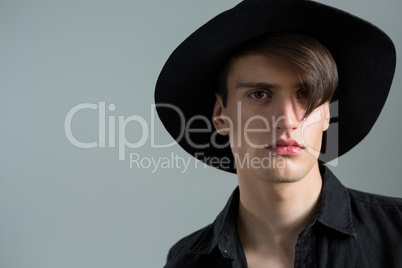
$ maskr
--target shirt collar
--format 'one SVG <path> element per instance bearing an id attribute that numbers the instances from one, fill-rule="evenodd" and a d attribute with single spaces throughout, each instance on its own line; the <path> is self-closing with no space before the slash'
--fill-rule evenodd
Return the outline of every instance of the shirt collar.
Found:
<path id="1" fill-rule="evenodd" d="M 320 167 L 321 175 L 323 179 L 323 185 L 321 198 L 316 218 L 317 221 L 330 228 L 342 233 L 352 236 L 356 239 L 356 233 L 353 226 L 351 206 L 349 192 L 326 166 L 322 165 Z"/>
<path id="2" fill-rule="evenodd" d="M 326 166 L 320 164 L 320 170 L 323 181 L 323 185 L 320 202 L 315 220 L 314 222 L 319 222 L 325 226 L 336 231 L 352 236 L 356 239 L 356 233 L 353 226 L 349 192 Z M 237 219 L 239 200 L 239 188 L 237 187 L 233 192 L 226 205 L 214 222 L 202 237 L 188 252 L 190 254 L 209 254 L 217 245 L 223 257 L 232 259 L 236 253 L 237 246 L 240 242 L 237 231 Z"/>

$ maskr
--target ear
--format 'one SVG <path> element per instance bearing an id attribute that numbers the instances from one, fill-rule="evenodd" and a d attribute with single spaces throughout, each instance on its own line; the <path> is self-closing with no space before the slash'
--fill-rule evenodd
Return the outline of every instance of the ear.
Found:
<path id="1" fill-rule="evenodd" d="M 329 103 L 327 102 L 324 107 L 325 120 L 323 128 L 323 131 L 325 131 L 329 128 L 330 120 L 330 114 Z"/>
<path id="2" fill-rule="evenodd" d="M 215 93 L 216 97 L 216 100 L 213 112 L 212 119 L 214 126 L 218 133 L 222 135 L 228 135 L 227 126 L 226 122 L 224 119 L 225 115 L 224 117 L 223 112 L 224 108 L 221 96 L 217 93 Z"/>

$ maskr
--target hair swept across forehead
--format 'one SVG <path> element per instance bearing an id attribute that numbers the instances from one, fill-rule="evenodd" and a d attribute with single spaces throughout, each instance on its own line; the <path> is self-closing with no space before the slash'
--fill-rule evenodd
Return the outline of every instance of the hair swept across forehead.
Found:
<path id="1" fill-rule="evenodd" d="M 245 55 L 256 54 L 279 58 L 292 66 L 300 76 L 301 81 L 308 93 L 307 103 L 304 116 L 309 115 L 313 110 L 326 102 L 331 100 L 338 85 L 338 75 L 336 63 L 328 49 L 314 38 L 304 34 L 281 32 L 264 35 L 250 41 L 237 50 L 230 58 L 221 72 L 218 92 L 222 97 L 224 106 L 226 106 L 228 96 L 227 83 L 227 79 L 234 61 L 238 58 Z"/>

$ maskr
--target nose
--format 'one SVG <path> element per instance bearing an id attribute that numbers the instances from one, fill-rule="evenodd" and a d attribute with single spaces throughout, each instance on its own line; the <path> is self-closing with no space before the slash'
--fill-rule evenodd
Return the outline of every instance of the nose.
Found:
<path id="1" fill-rule="evenodd" d="M 276 100 L 274 105 L 275 113 L 275 117 L 273 121 L 274 123 L 273 127 L 278 130 L 286 131 L 290 131 L 295 130 L 299 127 L 300 121 L 300 110 L 296 102 L 290 98 L 281 98 Z"/>

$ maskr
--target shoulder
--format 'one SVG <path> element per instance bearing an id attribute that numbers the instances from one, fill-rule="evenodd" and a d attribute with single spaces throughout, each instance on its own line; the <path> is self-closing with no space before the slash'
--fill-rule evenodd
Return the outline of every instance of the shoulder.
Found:
<path id="1" fill-rule="evenodd" d="M 224 209 L 218 215 L 214 222 L 199 230 L 181 239 L 175 244 L 173 245 L 168 254 L 167 261 L 165 268 L 176 267 L 189 267 L 194 268 L 203 267 L 230 267 L 229 263 L 232 256 L 229 252 L 237 245 L 237 239 L 236 223 L 239 198 L 239 190 L 236 188 L 229 199 Z"/>
<path id="2" fill-rule="evenodd" d="M 203 238 L 212 226 L 212 224 L 209 225 L 190 234 L 181 239 L 173 245 L 169 251 L 168 258 L 168 259 L 173 258 L 180 254 L 181 253 L 186 252 L 196 246 L 199 241 Z"/>
<path id="3" fill-rule="evenodd" d="M 390 221 L 392 220 L 397 221 L 398 224 L 402 224 L 402 199 L 400 198 L 383 196 L 381 195 L 363 192 L 355 190 L 348 189 L 350 197 L 351 203 L 352 213 L 360 217 L 365 220 L 377 220 L 380 218 L 383 220 Z"/>
<path id="4" fill-rule="evenodd" d="M 381 195 L 363 192 L 358 190 L 348 189 L 351 200 L 351 202 L 357 205 L 371 207 L 392 207 L 396 209 L 402 209 L 402 198 L 393 197 L 389 197 Z"/>
<path id="5" fill-rule="evenodd" d="M 402 199 L 400 198 L 390 197 L 353 190 L 347 189 L 349 190 L 352 214 L 355 229 L 358 234 L 370 237 L 374 240 L 378 240 L 378 244 L 384 242 L 384 237 L 388 240 L 395 240 L 394 242 L 399 244 L 402 237 L 402 230 L 400 227 L 402 224 Z"/>
<path id="6" fill-rule="evenodd" d="M 169 251 L 167 258 L 166 268 L 171 267 L 183 267 L 183 263 L 187 257 L 188 253 L 194 248 L 195 248 L 200 241 L 207 235 L 212 227 L 212 224 L 209 225 L 190 234 L 181 239 L 172 246 Z"/>

